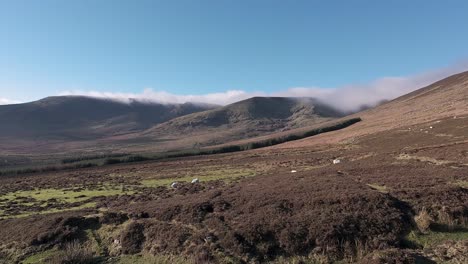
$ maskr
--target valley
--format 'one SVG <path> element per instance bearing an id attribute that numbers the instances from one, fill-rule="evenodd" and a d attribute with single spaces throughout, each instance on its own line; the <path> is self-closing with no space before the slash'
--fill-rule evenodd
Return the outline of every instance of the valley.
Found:
<path id="1" fill-rule="evenodd" d="M 363 118 L 360 122 L 335 130 L 275 145 L 236 152 L 145 160 L 128 163 L 105 164 L 95 167 L 0 176 L 0 259 L 25 263 L 45 263 L 74 252 L 97 263 L 374 263 L 463 263 L 467 261 L 468 223 L 468 99 L 468 73 L 463 73 L 374 108 L 342 118 Z M 225 144 L 245 144 L 306 131 L 312 127 L 318 127 L 338 119 L 262 136 L 237 140 Z M 425 102 L 433 105 L 439 101 L 444 104 L 427 110 Z M 434 87 L 442 87 L 439 92 L 434 92 Z M 125 157 L 117 155 L 114 159 Z"/>

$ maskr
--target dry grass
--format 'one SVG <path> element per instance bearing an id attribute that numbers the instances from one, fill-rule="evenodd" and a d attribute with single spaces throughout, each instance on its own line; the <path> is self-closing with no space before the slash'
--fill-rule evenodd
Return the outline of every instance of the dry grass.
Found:
<path id="1" fill-rule="evenodd" d="M 420 232 L 425 233 L 427 233 L 430 229 L 430 225 L 433 224 L 434 220 L 430 215 L 426 208 L 424 207 L 423 207 L 419 214 L 414 217 L 415 222 Z"/>
<path id="2" fill-rule="evenodd" d="M 366 184 L 373 189 L 382 193 L 388 193 L 389 191 L 387 187 L 382 185 L 374 184 Z"/>
<path id="3" fill-rule="evenodd" d="M 73 242 L 66 244 L 64 250 L 61 251 L 50 260 L 49 263 L 54 264 L 89 264 L 96 263 L 96 258 L 92 249 L 90 245 L 81 243 L 77 241 L 73 241 Z"/>

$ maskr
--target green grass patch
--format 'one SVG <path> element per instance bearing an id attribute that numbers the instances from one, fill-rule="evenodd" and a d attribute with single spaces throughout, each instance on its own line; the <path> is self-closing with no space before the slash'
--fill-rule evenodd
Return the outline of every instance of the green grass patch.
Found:
<path id="1" fill-rule="evenodd" d="M 30 256 L 21 262 L 23 264 L 46 264 L 47 262 L 46 260 L 51 257 L 58 253 L 59 252 L 55 249 L 50 249 Z"/>
<path id="2" fill-rule="evenodd" d="M 14 218 L 25 217 L 37 214 L 44 214 L 96 207 L 96 203 L 90 201 L 93 198 L 103 196 L 110 196 L 126 194 L 133 194 L 134 190 L 124 190 L 122 187 L 103 184 L 100 188 L 87 189 L 83 188 L 61 189 L 45 189 L 25 190 L 13 192 L 0 196 L 0 208 L 4 209 L 0 213 L 0 218 Z M 6 211 L 10 206 L 14 206 L 18 208 L 17 211 L 11 212 Z M 42 210 L 38 210 L 38 207 L 43 208 Z"/>
<path id="3" fill-rule="evenodd" d="M 227 169 L 212 170 L 210 171 L 198 172 L 191 175 L 181 177 L 177 177 L 154 179 L 146 179 L 141 181 L 141 184 L 146 187 L 150 187 L 167 186 L 174 182 L 191 182 L 194 178 L 198 178 L 202 182 L 220 180 L 228 181 L 232 181 L 238 179 L 242 177 L 251 177 L 256 175 L 256 171 L 249 169 L 237 169 L 225 168 Z"/>
<path id="4" fill-rule="evenodd" d="M 32 198 L 38 201 L 47 201 L 51 199 L 56 199 L 63 202 L 70 203 L 79 202 L 87 200 L 90 198 L 102 196 L 109 196 L 123 194 L 122 189 L 112 186 L 108 186 L 104 185 L 101 189 L 78 189 L 80 188 L 72 189 L 42 189 L 19 191 L 8 193 L 0 197 L 0 199 L 4 199 L 8 200 L 2 203 L 23 198 Z"/>
<path id="5" fill-rule="evenodd" d="M 194 264 L 195 262 L 189 259 L 182 256 L 170 255 L 159 255 L 155 256 L 147 255 L 126 255 L 120 257 L 117 263 L 120 264 L 132 264 L 136 263 L 147 264 Z"/>
<path id="6" fill-rule="evenodd" d="M 431 247 L 442 243 L 449 240 L 459 241 L 460 240 L 468 240 L 468 230 L 463 229 L 457 231 L 449 232 L 445 232 L 431 231 L 426 234 L 421 234 L 413 231 L 407 236 L 407 240 L 413 243 L 421 246 L 424 248 Z"/>
<path id="7" fill-rule="evenodd" d="M 83 209 L 92 208 L 96 207 L 96 203 L 94 202 L 88 202 L 90 203 L 85 203 L 81 205 L 72 207 L 57 209 L 59 208 L 53 208 L 45 210 L 37 211 L 26 212 L 22 212 L 18 214 L 12 215 L 3 216 L 2 218 L 0 215 L 0 220 L 3 219 L 19 218 L 26 217 L 33 215 L 40 215 L 52 213 L 62 212 L 78 210 Z"/>

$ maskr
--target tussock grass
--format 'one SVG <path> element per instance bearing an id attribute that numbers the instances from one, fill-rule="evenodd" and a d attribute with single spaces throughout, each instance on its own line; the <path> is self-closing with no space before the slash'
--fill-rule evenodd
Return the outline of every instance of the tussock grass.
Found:
<path id="1" fill-rule="evenodd" d="M 430 227 L 434 222 L 434 220 L 430 215 L 426 208 L 424 207 L 419 213 L 419 214 L 414 217 L 415 222 L 420 232 L 425 233 L 426 233 L 429 231 Z"/>
<path id="2" fill-rule="evenodd" d="M 59 251 L 57 254 L 50 258 L 48 263 L 55 264 L 73 264 L 77 263 L 84 264 L 89 264 L 98 263 L 94 252 L 88 243 L 81 243 L 77 241 L 73 241 L 73 242 L 66 244 L 63 250 Z"/>

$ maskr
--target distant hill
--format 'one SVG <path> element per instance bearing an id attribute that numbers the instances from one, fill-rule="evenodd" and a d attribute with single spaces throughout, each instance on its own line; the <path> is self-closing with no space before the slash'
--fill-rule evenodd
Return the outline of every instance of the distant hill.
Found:
<path id="1" fill-rule="evenodd" d="M 46 152 L 50 155 L 82 155 L 75 153 L 88 153 L 83 155 L 88 155 L 96 152 L 103 153 L 151 153 L 194 148 L 227 143 L 235 141 L 317 124 L 335 119 L 345 114 L 310 98 L 255 97 L 222 107 L 218 106 L 189 103 L 181 104 L 161 104 L 132 101 L 128 104 L 109 100 L 78 96 L 64 96 L 60 97 L 50 97 L 34 102 L 22 104 L 0 106 L 0 122 L 2 126 L 0 133 L 1 155 L 16 155 L 39 156 Z"/>
<path id="2" fill-rule="evenodd" d="M 260 97 L 254 97 L 219 108 L 187 115 L 179 117 L 157 125 L 142 133 L 142 136 L 153 138 L 167 137 L 169 135 L 179 135 L 183 137 L 191 136 L 200 143 L 204 145 L 224 143 L 229 141 L 262 135 L 269 133 L 288 130 L 315 124 L 343 116 L 343 113 L 316 100 L 311 98 Z"/>
<path id="3" fill-rule="evenodd" d="M 57 97 L 50 97 L 37 101 L 28 103 L 0 106 L 0 138 L 32 139 L 87 140 L 140 131 L 177 117 L 214 108 L 215 106 L 188 103 L 182 104 L 171 104 L 145 103 L 134 101 L 127 103 L 81 96 L 59 96 Z"/>

